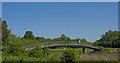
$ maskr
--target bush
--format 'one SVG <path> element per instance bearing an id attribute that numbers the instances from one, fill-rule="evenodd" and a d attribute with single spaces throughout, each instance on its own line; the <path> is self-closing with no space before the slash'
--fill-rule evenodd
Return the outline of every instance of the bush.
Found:
<path id="1" fill-rule="evenodd" d="M 43 49 L 44 55 L 45 56 L 49 57 L 50 53 L 50 51 L 48 47 L 46 47 Z"/>
<path id="2" fill-rule="evenodd" d="M 11 53 L 16 56 L 20 56 L 21 54 L 25 52 L 24 48 L 20 47 L 20 46 L 15 44 L 11 44 L 9 48 L 8 47 L 5 49 L 8 49 L 7 52 L 4 53 Z"/>
<path id="3" fill-rule="evenodd" d="M 38 47 L 30 51 L 29 57 L 30 56 L 38 58 L 42 58 L 43 56 L 43 54 L 41 48 L 38 48 Z"/>
<path id="4" fill-rule="evenodd" d="M 65 50 L 64 50 L 62 54 L 62 57 L 59 58 L 63 61 L 67 61 L 65 62 L 69 63 L 75 60 L 76 58 L 76 56 L 74 50 L 72 50 L 69 48 Z"/>
<path id="5" fill-rule="evenodd" d="M 100 50 L 104 50 L 105 48 L 102 46 L 100 46 Z"/>
<path id="6" fill-rule="evenodd" d="M 55 53 L 55 54 L 51 56 L 50 60 L 53 61 L 55 61 L 58 55 L 58 53 Z"/>

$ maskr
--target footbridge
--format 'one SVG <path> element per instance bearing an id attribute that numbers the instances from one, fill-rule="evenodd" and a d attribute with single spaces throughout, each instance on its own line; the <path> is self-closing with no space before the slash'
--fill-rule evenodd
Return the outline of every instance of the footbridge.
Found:
<path id="1" fill-rule="evenodd" d="M 94 51 L 99 50 L 100 50 L 99 46 L 91 44 L 92 43 L 85 42 L 81 43 L 75 42 L 64 42 L 66 41 L 63 42 L 59 41 L 61 42 L 57 41 L 59 42 L 48 42 L 40 43 L 41 48 L 44 49 L 45 47 L 52 48 L 61 47 L 65 47 L 78 48 L 82 48 L 82 52 L 85 53 L 86 52 L 86 48 L 93 49 Z M 32 47 L 30 48 L 26 48 L 26 50 L 31 50 L 37 47 Z"/>

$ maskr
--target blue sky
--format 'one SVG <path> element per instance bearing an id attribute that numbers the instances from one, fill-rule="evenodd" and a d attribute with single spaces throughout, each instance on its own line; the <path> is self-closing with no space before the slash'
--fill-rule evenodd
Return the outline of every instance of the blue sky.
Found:
<path id="1" fill-rule="evenodd" d="M 117 2 L 105 3 L 103 2 L 99 3 L 95 2 L 94 3 L 84 2 L 78 2 L 70 3 L 61 2 L 57 3 L 57 2 L 52 3 L 46 2 L 29 3 L 20 3 L 13 2 L 15 3 L 10 3 L 4 2 L 2 8 L 2 16 L 4 20 L 6 20 L 9 27 L 8 28 L 12 30 L 12 33 L 18 36 L 24 36 L 24 33 L 27 31 L 32 31 L 36 37 L 37 36 L 48 38 L 53 38 L 60 37 L 62 33 L 69 37 L 73 39 L 77 37 L 81 38 L 86 38 L 87 41 L 94 41 L 100 38 L 100 36 L 106 32 L 106 31 L 111 30 L 118 30 L 118 11 Z"/>

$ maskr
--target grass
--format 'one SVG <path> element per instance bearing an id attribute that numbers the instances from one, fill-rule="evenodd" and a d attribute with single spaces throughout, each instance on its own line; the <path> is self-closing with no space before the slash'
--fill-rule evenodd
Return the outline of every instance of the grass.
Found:
<path id="1" fill-rule="evenodd" d="M 76 61 L 117 61 L 118 57 L 117 53 L 118 54 L 117 52 L 111 53 L 112 52 L 107 52 L 93 53 L 89 53 L 93 51 L 92 49 L 86 49 L 86 53 L 88 54 L 82 54 L 82 48 L 74 48 L 75 52 L 76 53 L 78 58 L 77 57 Z M 52 61 L 50 60 L 54 61 L 52 60 L 56 61 L 60 61 L 59 56 L 60 58 L 61 54 L 64 50 L 64 48 L 58 48 L 54 49 L 50 49 L 50 53 L 52 53 L 48 56 L 50 57 L 45 57 L 41 59 L 41 58 L 30 57 L 26 54 L 19 56 L 14 56 L 10 54 L 3 54 L 3 56 L 2 60 L 8 61 L 6 60 L 11 61 L 11 60 L 16 61 L 22 60 L 25 61 Z M 117 48 L 104 48 L 107 50 L 114 50 Z"/>
<path id="2" fill-rule="evenodd" d="M 84 59 L 85 62 L 85 60 L 90 61 L 118 61 L 118 53 L 116 52 L 113 53 L 109 52 L 100 52 L 102 53 L 97 53 L 89 54 L 81 55 L 81 59 Z"/>
<path id="3" fill-rule="evenodd" d="M 62 48 L 60 49 L 50 49 L 51 52 L 63 52 L 65 50 Z M 82 48 L 74 48 L 75 51 L 78 52 L 82 53 Z M 90 52 L 94 51 L 94 50 L 86 48 L 86 53 L 90 53 Z"/>

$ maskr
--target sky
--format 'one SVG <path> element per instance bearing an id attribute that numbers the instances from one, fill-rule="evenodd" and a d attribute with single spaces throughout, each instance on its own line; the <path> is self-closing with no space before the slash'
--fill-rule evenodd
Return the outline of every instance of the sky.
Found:
<path id="1" fill-rule="evenodd" d="M 1 0 L 4 2 L 116 2 L 120 1 L 120 0 Z"/>
<path id="2" fill-rule="evenodd" d="M 0 0 L 0 17 L 2 17 L 2 2 Z"/>
<path id="3" fill-rule="evenodd" d="M 3 20 L 6 20 L 8 25 L 8 28 L 12 30 L 12 33 L 16 35 L 16 36 L 20 36 L 23 37 L 26 31 L 32 31 L 35 37 L 40 36 L 38 37 L 53 38 L 51 39 L 56 38 L 61 36 L 61 34 L 64 34 L 69 37 L 73 39 L 77 38 L 77 37 L 81 39 L 85 38 L 87 41 L 92 42 L 96 40 L 100 39 L 100 36 L 109 30 L 114 30 L 112 31 L 118 30 L 118 6 L 117 2 L 79 2 L 28 2 L 30 3 L 24 2 L 3 2 L 2 5 L 2 16 Z"/>

